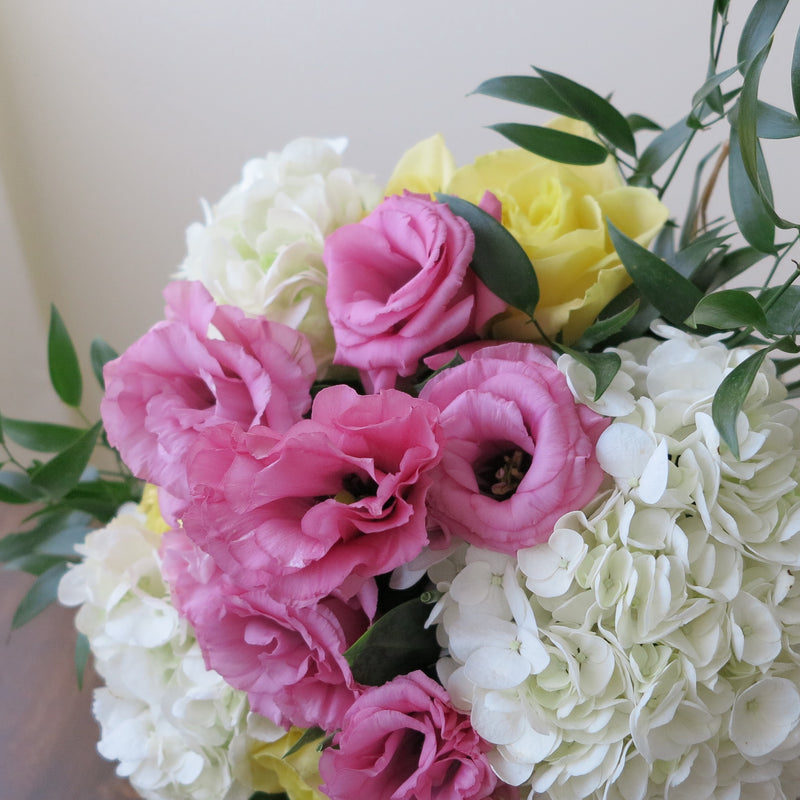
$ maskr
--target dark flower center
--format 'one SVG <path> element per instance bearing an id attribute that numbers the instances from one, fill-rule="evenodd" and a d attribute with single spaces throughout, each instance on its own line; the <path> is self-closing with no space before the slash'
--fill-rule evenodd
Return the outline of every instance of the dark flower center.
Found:
<path id="1" fill-rule="evenodd" d="M 378 483 L 369 476 L 364 477 L 355 473 L 347 473 L 342 480 L 342 489 L 333 497 L 337 501 L 346 504 L 351 504 L 367 497 L 374 497 L 378 489 Z"/>
<path id="2" fill-rule="evenodd" d="M 511 497 L 516 491 L 532 463 L 532 456 L 527 452 L 515 447 L 514 449 L 502 451 L 486 459 L 474 469 L 480 493 L 499 501 L 505 500 Z"/>

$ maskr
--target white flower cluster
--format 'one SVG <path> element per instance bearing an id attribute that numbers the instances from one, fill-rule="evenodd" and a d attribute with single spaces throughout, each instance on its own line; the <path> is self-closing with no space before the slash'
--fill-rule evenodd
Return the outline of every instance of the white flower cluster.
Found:
<path id="1" fill-rule="evenodd" d="M 269 153 L 265 158 L 250 160 L 243 169 L 242 180 L 212 207 L 206 206 L 206 223 L 195 223 L 187 229 L 187 255 L 177 277 L 202 281 L 217 302 L 237 306 L 249 314 L 262 316 L 302 331 L 308 337 L 321 376 L 330 364 L 336 347 L 325 304 L 327 273 L 321 259 L 325 237 L 341 225 L 356 222 L 376 206 L 381 197 L 379 187 L 369 178 L 340 164 L 347 143 L 345 139 L 321 139 L 301 138 L 290 143 L 279 153 Z"/>
<path id="2" fill-rule="evenodd" d="M 248 797 L 252 788 L 239 782 L 235 776 L 246 760 L 247 699 L 244 693 L 233 690 L 216 672 L 206 671 L 200 650 L 190 629 L 170 602 L 169 590 L 161 575 L 158 551 L 160 537 L 147 528 L 144 515 L 133 505 L 124 508 L 106 528 L 89 533 L 83 545 L 76 547 L 84 560 L 69 570 L 59 584 L 59 600 L 63 605 L 80 606 L 75 619 L 78 629 L 88 637 L 96 669 L 107 684 L 94 692 L 93 712 L 102 729 L 98 750 L 106 759 L 119 761 L 116 774 L 127 778 L 145 800 L 237 800 Z"/>
<path id="3" fill-rule="evenodd" d="M 471 547 L 428 572 L 444 595 L 432 615 L 447 655 L 440 663 L 440 676 L 457 705 L 470 712 L 475 729 L 494 746 L 492 764 L 503 780 L 557 800 L 596 798 L 606 800 L 765 800 L 796 797 L 796 764 L 800 756 L 800 589 L 793 574 L 800 566 L 800 412 L 790 404 L 769 360 L 757 376 L 738 421 L 739 461 L 721 440 L 710 415 L 713 395 L 723 377 L 751 352 L 745 349 L 727 350 L 718 337 L 700 338 L 660 325 L 653 329 L 665 341 L 637 340 L 617 350 L 623 363 L 603 410 L 617 417 L 600 438 L 596 454 L 609 477 L 599 495 L 586 509 L 563 516 L 547 542 L 521 551 L 514 558 Z M 559 362 L 578 400 L 591 405 L 594 378 L 570 358 Z"/>

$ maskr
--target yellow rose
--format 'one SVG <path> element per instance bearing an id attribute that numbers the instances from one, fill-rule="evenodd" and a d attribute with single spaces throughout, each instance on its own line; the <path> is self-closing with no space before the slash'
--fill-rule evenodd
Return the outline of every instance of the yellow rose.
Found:
<path id="1" fill-rule="evenodd" d="M 160 535 L 171 529 L 170 526 L 164 521 L 161 515 L 158 500 L 158 491 L 157 487 L 151 484 L 146 484 L 144 488 L 142 498 L 139 506 L 141 511 L 146 517 L 146 527 L 152 532 Z"/>
<path id="2" fill-rule="evenodd" d="M 622 232 L 647 247 L 669 216 L 666 208 L 650 190 L 626 185 L 612 157 L 598 166 L 576 166 L 557 163 L 518 148 L 493 152 L 477 159 L 474 164 L 457 169 L 447 180 L 448 167 L 432 166 L 446 149 L 438 136 L 420 143 L 402 158 L 390 181 L 388 193 L 414 187 L 456 195 L 477 204 L 488 189 L 502 202 L 502 224 L 511 232 L 533 262 L 541 294 L 535 319 L 550 338 L 561 332 L 566 344 L 576 341 L 606 304 L 632 282 L 615 252 L 608 235 L 606 217 Z M 493 321 L 490 335 L 497 339 L 531 341 L 539 335 L 526 315 L 512 308 Z M 562 117 L 550 124 L 559 130 L 591 138 L 589 125 Z"/>
<path id="3" fill-rule="evenodd" d="M 286 735 L 274 742 L 268 743 L 256 742 L 251 750 L 249 763 L 252 782 L 255 789 L 269 794 L 285 792 L 291 800 L 328 800 L 318 789 L 321 779 L 318 769 L 320 753 L 317 749 L 318 741 L 307 744 L 288 757 L 283 757 L 297 742 L 304 733 L 302 729 L 292 728 Z"/>

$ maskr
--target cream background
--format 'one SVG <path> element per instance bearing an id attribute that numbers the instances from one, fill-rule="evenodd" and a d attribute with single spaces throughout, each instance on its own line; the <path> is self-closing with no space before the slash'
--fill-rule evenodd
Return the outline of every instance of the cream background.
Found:
<path id="1" fill-rule="evenodd" d="M 0 0 L 0 410 L 11 416 L 53 415 L 58 406 L 49 393 L 44 356 L 47 308 L 56 301 L 82 355 L 98 334 L 121 350 L 161 316 L 161 289 L 183 256 L 185 227 L 201 217 L 200 197 L 213 202 L 238 179 L 241 164 L 300 135 L 348 135 L 347 163 L 386 179 L 400 154 L 419 139 L 441 130 L 461 163 L 504 142 L 482 126 L 499 121 L 542 121 L 534 111 L 467 94 L 484 79 L 503 74 L 526 74 L 531 63 L 562 73 L 613 97 L 622 111 L 645 113 L 668 125 L 684 114 L 705 73 L 709 0 L 504 0 L 500 3 L 477 0 L 128 0 Z M 788 67 L 794 35 L 800 21 L 800 0 L 791 0 L 765 76 L 762 97 L 789 108 Z M 800 218 L 796 187 L 800 178 L 800 142 L 778 147 L 784 162 L 774 173 L 779 210 L 791 218 Z M 751 3 L 734 0 L 729 46 L 734 44 Z M 679 210 L 684 184 L 668 203 Z M 711 139 L 696 148 L 696 159 L 712 146 Z"/>

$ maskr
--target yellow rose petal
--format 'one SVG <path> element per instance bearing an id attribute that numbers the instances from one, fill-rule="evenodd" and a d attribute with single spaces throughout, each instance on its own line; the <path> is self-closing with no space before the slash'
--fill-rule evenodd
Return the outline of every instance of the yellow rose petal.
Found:
<path id="1" fill-rule="evenodd" d="M 317 742 L 311 742 L 288 757 L 284 757 L 306 731 L 293 727 L 286 735 L 274 742 L 268 743 L 256 742 L 250 753 L 250 766 L 252 779 L 255 790 L 277 794 L 285 791 L 290 800 L 328 800 L 318 789 L 321 779 L 318 769 L 320 753 L 317 749 Z"/>
<path id="2" fill-rule="evenodd" d="M 455 169 L 455 161 L 440 133 L 420 142 L 405 153 L 396 166 L 389 180 L 385 193 L 387 195 L 401 194 L 405 190 L 422 194 L 430 194 L 443 191 L 450 181 Z"/>

